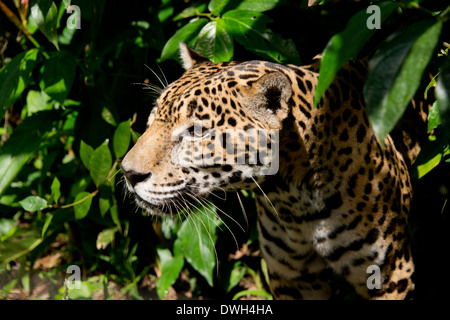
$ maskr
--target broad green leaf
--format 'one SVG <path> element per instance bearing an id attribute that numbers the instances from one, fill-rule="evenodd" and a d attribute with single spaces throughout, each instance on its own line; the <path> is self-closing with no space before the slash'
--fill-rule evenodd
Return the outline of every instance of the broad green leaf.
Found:
<path id="1" fill-rule="evenodd" d="M 231 0 L 211 0 L 208 5 L 208 9 L 213 15 L 217 15 L 220 14 L 227 5 L 230 2 L 234 2 Z"/>
<path id="2" fill-rule="evenodd" d="M 80 192 L 75 198 L 74 203 L 76 203 L 74 206 L 75 218 L 79 220 L 79 219 L 83 219 L 88 213 L 91 206 L 93 196 L 88 192 L 83 191 L 85 192 Z"/>
<path id="3" fill-rule="evenodd" d="M 51 97 L 60 103 L 64 103 L 64 101 L 67 97 L 71 89 L 74 79 L 77 62 L 70 52 L 66 51 L 60 51 L 50 58 L 51 59 L 46 60 L 40 70 L 40 75 L 41 73 L 39 84 L 40 88 L 44 91 Z"/>
<path id="4" fill-rule="evenodd" d="M 11 107 L 20 96 L 28 83 L 29 83 L 31 74 L 36 64 L 38 49 L 32 49 L 21 53 L 16 56 L 0 70 L 0 118 L 3 118 L 7 108 Z"/>
<path id="5" fill-rule="evenodd" d="M 96 247 L 98 250 L 103 249 L 104 249 L 110 244 L 114 241 L 116 231 L 118 231 L 117 227 L 113 227 L 113 228 L 106 229 L 100 232 L 97 237 L 96 243 Z"/>
<path id="6" fill-rule="evenodd" d="M 161 276 L 157 280 L 156 285 L 157 289 L 157 293 L 160 299 L 163 299 L 166 295 L 169 288 L 177 279 L 184 265 L 184 259 L 182 255 L 177 256 L 173 257 L 169 249 L 165 249 L 157 248 L 157 254 L 160 260 Z"/>
<path id="7" fill-rule="evenodd" d="M 103 106 L 101 113 L 102 119 L 109 124 L 115 127 L 116 126 L 117 126 L 116 118 L 118 118 L 118 115 L 111 111 L 113 110 L 107 106 Z"/>
<path id="8" fill-rule="evenodd" d="M 436 91 L 437 103 L 439 108 L 440 118 L 448 139 L 450 139 L 450 57 L 447 56 L 441 66 L 436 85 Z"/>
<path id="9" fill-rule="evenodd" d="M 51 198 L 54 203 L 57 203 L 61 195 L 60 186 L 61 186 L 60 182 L 56 176 L 53 180 L 51 187 Z"/>
<path id="10" fill-rule="evenodd" d="M 31 8 L 31 14 L 39 29 L 54 46 L 59 50 L 57 32 L 57 26 L 58 10 L 54 2 L 49 0 L 38 0 Z"/>
<path id="11" fill-rule="evenodd" d="M 44 209 L 48 207 L 47 201 L 44 199 L 37 196 L 28 196 L 23 200 L 18 203 L 27 211 L 32 212 L 38 211 Z"/>
<path id="12" fill-rule="evenodd" d="M 238 261 L 234 263 L 228 282 L 227 289 L 226 287 L 226 292 L 230 292 L 239 282 L 242 279 L 246 272 L 246 268 L 242 266 L 241 265 L 240 261 Z"/>
<path id="13" fill-rule="evenodd" d="M 221 19 L 217 19 L 219 20 L 209 22 L 203 27 L 198 36 L 194 49 L 215 63 L 229 61 L 233 58 L 233 41 L 231 37 L 225 28 L 225 22 Z"/>
<path id="14" fill-rule="evenodd" d="M 98 282 L 79 281 L 80 286 L 78 289 L 77 287 L 70 289 L 69 287 L 68 292 L 68 296 L 70 300 L 92 300 L 93 298 L 93 294 L 102 290 L 102 284 Z"/>
<path id="15" fill-rule="evenodd" d="M 121 122 L 117 127 L 114 133 L 113 140 L 113 148 L 116 158 L 120 158 L 124 156 L 128 150 L 129 145 L 131 140 L 131 129 L 130 125 L 131 121 L 127 120 L 128 121 Z"/>
<path id="16" fill-rule="evenodd" d="M 209 3 L 208 8 L 213 15 L 217 15 L 221 13 L 235 9 L 244 10 L 250 10 L 259 12 L 263 12 L 275 8 L 282 0 L 211 0 Z"/>
<path id="17" fill-rule="evenodd" d="M 367 26 L 368 15 L 365 9 L 355 14 L 351 18 L 343 31 L 333 36 L 328 43 L 323 53 L 318 82 L 315 90 L 314 103 L 316 107 L 322 97 L 334 79 L 337 72 L 341 69 L 343 65 L 351 59 L 355 59 L 363 46 L 371 37 L 375 33 L 377 29 L 369 29 Z M 398 6 L 398 3 L 383 2 L 378 4 L 381 16 L 380 23 L 384 21 Z"/>
<path id="18" fill-rule="evenodd" d="M 222 18 L 226 24 L 226 28 L 233 39 L 234 39 L 247 49 L 261 56 L 266 59 L 270 59 L 280 63 L 292 63 L 297 65 L 301 65 L 300 57 L 292 40 L 285 40 L 279 35 L 267 28 L 267 24 L 273 21 L 269 17 L 259 12 L 248 10 L 232 10 L 225 13 Z"/>
<path id="19" fill-rule="evenodd" d="M 14 235 L 14 234 L 17 229 L 16 223 L 15 220 L 11 219 L 4 218 L 0 218 L 0 242 L 2 242 Z"/>
<path id="20" fill-rule="evenodd" d="M 425 144 L 423 146 L 414 162 L 412 171 L 417 179 L 420 179 L 428 173 L 437 166 L 446 155 L 450 154 L 450 150 L 448 142 L 449 141 L 442 136 L 438 136 L 434 141 L 429 141 Z"/>
<path id="21" fill-rule="evenodd" d="M 441 124 L 439 112 L 437 101 L 433 103 L 433 104 L 429 111 L 428 117 L 427 132 L 428 133 L 429 133 Z"/>
<path id="22" fill-rule="evenodd" d="M 100 213 L 102 217 L 103 217 L 106 212 L 113 206 L 113 198 L 114 196 L 113 191 L 111 186 L 107 185 L 103 186 L 100 192 L 99 205 Z"/>
<path id="23" fill-rule="evenodd" d="M 27 103 L 26 109 L 27 113 L 27 117 L 39 111 L 52 110 L 54 105 L 51 98 L 43 91 L 29 90 L 26 99 Z"/>
<path id="24" fill-rule="evenodd" d="M 369 69 L 364 89 L 364 95 L 366 102 L 368 114 L 373 127 L 380 140 L 384 141 L 385 136 L 391 131 L 403 114 L 411 99 L 414 95 L 420 83 L 422 75 L 432 56 L 439 37 L 442 26 L 442 21 L 424 20 L 400 30 L 386 41 L 375 54 L 369 64 Z"/>
<path id="25" fill-rule="evenodd" d="M 37 228 L 18 228 L 15 232 L 13 237 L 11 237 L 0 243 L 0 265 L 7 263 L 13 260 L 27 255 L 40 244 L 41 244 L 44 238 L 41 238 Z"/>
<path id="26" fill-rule="evenodd" d="M 80 157 L 82 161 L 84 166 L 89 170 L 90 170 L 90 160 L 94 151 L 94 150 L 91 146 L 87 144 L 82 140 L 81 139 L 80 148 Z"/>
<path id="27" fill-rule="evenodd" d="M 52 130 L 52 122 L 58 117 L 59 113 L 52 111 L 41 111 L 25 119 L 24 122 L 15 129 L 0 151 L 0 196 L 4 193 L 7 188 L 20 171 L 25 163 L 33 156 L 38 149 L 42 140 L 46 135 L 46 133 Z"/>
<path id="28" fill-rule="evenodd" d="M 177 21 L 183 19 L 197 16 L 199 13 L 203 13 L 206 9 L 207 8 L 207 4 L 205 3 L 196 3 L 189 7 L 188 7 L 178 14 L 173 18 L 173 21 Z"/>
<path id="29" fill-rule="evenodd" d="M 216 264 L 215 245 L 216 239 L 216 235 L 215 231 L 219 221 L 215 214 L 214 209 L 210 207 L 207 209 L 195 210 L 189 214 L 189 219 L 184 221 L 177 234 L 177 241 L 179 241 L 184 256 L 188 263 L 203 276 L 210 286 L 213 286 L 213 270 Z"/>
<path id="30" fill-rule="evenodd" d="M 179 42 L 184 42 L 191 47 L 200 31 L 208 22 L 208 19 L 202 18 L 190 22 L 181 28 L 168 40 L 163 49 L 161 55 L 161 61 L 169 59 L 173 59 L 181 63 L 178 52 L 179 52 Z"/>
<path id="31" fill-rule="evenodd" d="M 112 165 L 112 157 L 108 145 L 109 141 L 107 140 L 92 152 L 89 162 L 89 168 L 91 177 L 98 188 L 106 179 L 111 169 Z"/>

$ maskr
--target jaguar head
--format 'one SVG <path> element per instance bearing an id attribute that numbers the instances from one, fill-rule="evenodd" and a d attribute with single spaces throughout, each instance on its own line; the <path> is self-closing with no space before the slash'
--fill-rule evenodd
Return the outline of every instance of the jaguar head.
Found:
<path id="1" fill-rule="evenodd" d="M 216 65 L 181 42 L 180 53 L 186 72 L 180 78 L 166 87 L 158 99 L 148 119 L 146 130 L 121 162 L 128 190 L 134 195 L 137 204 L 153 215 L 174 214 L 200 198 L 219 188 L 223 190 L 233 190 L 252 187 L 266 176 L 278 172 L 278 161 L 279 131 L 289 112 L 289 103 L 292 93 L 290 78 L 283 71 L 283 66 L 260 61 L 218 63 Z"/>

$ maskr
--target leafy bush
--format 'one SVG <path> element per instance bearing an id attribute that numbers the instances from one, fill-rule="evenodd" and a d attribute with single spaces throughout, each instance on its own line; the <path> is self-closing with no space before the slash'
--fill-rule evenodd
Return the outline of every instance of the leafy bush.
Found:
<path id="1" fill-rule="evenodd" d="M 450 68 L 448 34 L 448 19 L 450 12 L 444 1 L 380 1 L 334 4 L 330 1 L 230 0 L 193 1 L 163 0 L 153 4 L 133 0 L 119 6 L 105 1 L 41 1 L 29 1 L 0 2 L 0 47 L 2 67 L 0 71 L 0 115 L 2 119 L 0 159 L 0 269 L 4 275 L 0 283 L 3 298 L 15 287 L 29 288 L 30 272 L 40 268 L 42 277 L 51 278 L 71 265 L 80 266 L 83 271 L 83 289 L 69 290 L 62 283 L 53 298 L 91 298 L 94 291 L 105 290 L 104 298 L 118 298 L 108 292 L 110 279 L 121 285 L 120 296 L 142 298 L 142 285 L 148 280 L 156 286 L 157 297 L 164 299 L 174 285 L 180 295 L 238 298 L 246 294 L 268 299 L 266 266 L 258 255 L 258 244 L 255 227 L 255 211 L 251 192 L 227 196 L 230 200 L 211 198 L 218 208 L 200 203 L 192 219 L 156 220 L 141 214 L 126 196 L 120 169 L 120 160 L 143 131 L 155 96 L 143 91 L 177 78 L 182 72 L 178 62 L 178 45 L 181 40 L 214 62 L 251 59 L 262 59 L 299 65 L 308 62 L 316 53 L 324 53 L 315 102 L 319 100 L 338 70 L 349 60 L 373 53 L 364 92 L 370 119 L 378 135 L 383 138 L 396 124 L 414 95 L 427 95 L 434 103 L 428 119 L 429 142 L 422 149 L 413 168 L 417 186 L 429 197 L 419 201 L 419 208 L 426 208 L 432 198 L 434 214 L 447 210 L 450 103 Z M 427 217 L 430 231 L 420 226 L 423 216 L 412 216 L 412 234 L 420 266 L 427 242 L 421 240 L 448 221 L 448 215 L 431 214 Z M 367 27 L 379 8 L 380 29 Z M 51 265 L 44 262 L 52 256 L 58 261 Z M 18 268 L 20 272 L 13 279 L 8 275 Z M 80 8 L 81 20 L 77 20 L 77 9 L 70 4 Z M 245 209 L 247 222 L 241 212 L 241 204 Z"/>

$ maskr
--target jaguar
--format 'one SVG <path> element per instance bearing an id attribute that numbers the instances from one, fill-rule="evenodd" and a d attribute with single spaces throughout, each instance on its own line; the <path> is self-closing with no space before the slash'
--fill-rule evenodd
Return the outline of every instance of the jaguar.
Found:
<path id="1" fill-rule="evenodd" d="M 348 62 L 341 70 L 315 107 L 313 101 L 321 63 L 320 55 L 304 66 L 286 65 L 257 60 L 214 63 L 180 42 L 180 56 L 185 72 L 180 78 L 164 88 L 149 116 L 146 129 L 121 162 L 127 188 L 139 206 L 156 216 L 173 216 L 197 199 L 204 198 L 216 190 L 254 189 L 257 213 L 257 226 L 261 253 L 267 264 L 272 295 L 278 299 L 331 299 L 334 292 L 330 284 L 330 270 L 351 284 L 359 296 L 366 299 L 409 299 L 413 297 L 415 285 L 412 279 L 414 265 L 406 230 L 412 199 L 412 186 L 409 168 L 417 150 L 412 139 L 400 132 L 398 142 L 393 140 L 394 132 L 381 143 L 369 121 L 362 94 L 367 65 L 365 59 Z"/>

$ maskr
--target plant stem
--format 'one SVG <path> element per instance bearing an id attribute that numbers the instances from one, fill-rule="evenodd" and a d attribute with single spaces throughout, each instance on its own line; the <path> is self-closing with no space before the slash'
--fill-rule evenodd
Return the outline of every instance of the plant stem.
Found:
<path id="1" fill-rule="evenodd" d="M 24 34 L 35 47 L 39 49 L 40 45 L 33 37 L 28 31 L 26 27 L 25 27 L 17 16 L 0 0 L 0 8 L 5 14 L 12 23 Z M 42 52 L 43 56 L 47 59 L 49 58 L 48 54 L 46 52 Z"/>

